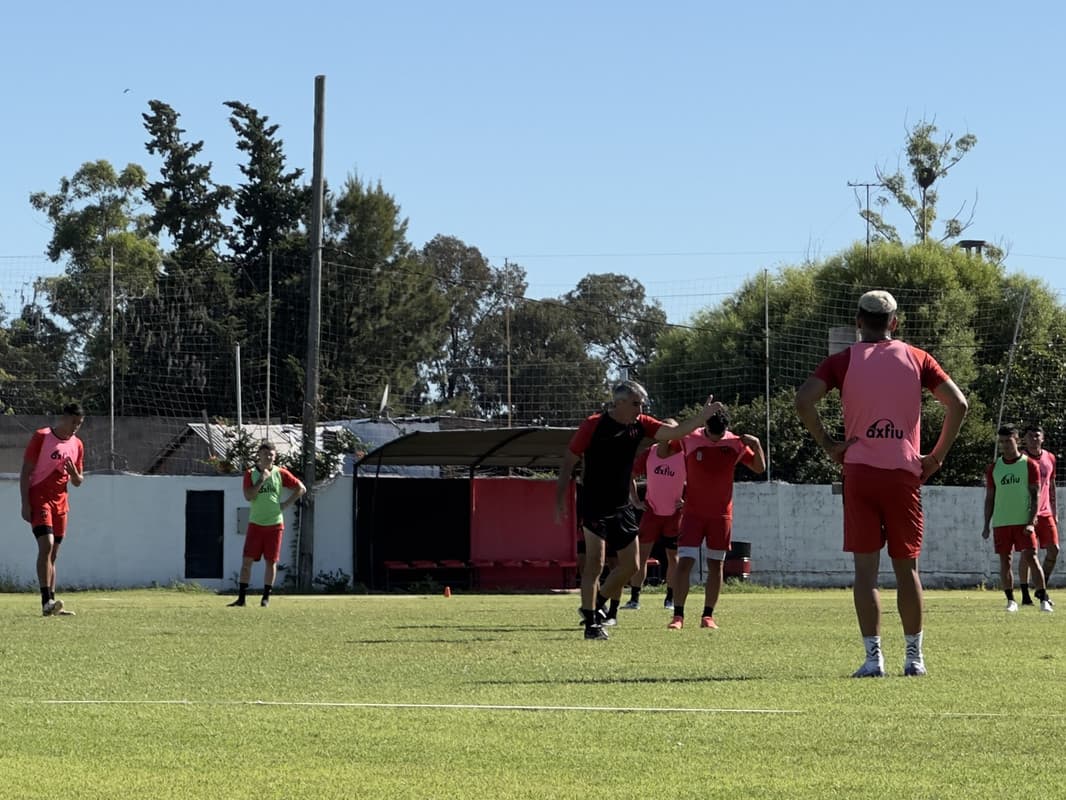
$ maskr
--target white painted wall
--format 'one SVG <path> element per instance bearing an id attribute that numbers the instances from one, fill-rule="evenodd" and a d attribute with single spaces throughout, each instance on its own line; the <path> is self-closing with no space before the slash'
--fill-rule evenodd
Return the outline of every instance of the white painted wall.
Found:
<path id="1" fill-rule="evenodd" d="M 59 560 L 59 586 L 131 587 L 184 581 L 185 494 L 186 490 L 225 490 L 226 520 L 223 580 L 197 580 L 207 588 L 230 589 L 240 566 L 244 536 L 238 533 L 237 508 L 244 505 L 240 477 L 89 475 L 84 486 L 72 489 L 70 530 Z M 744 483 L 736 485 L 733 539 L 752 542 L 752 579 L 762 584 L 822 587 L 850 586 L 852 572 L 851 555 L 842 552 L 842 499 L 827 486 Z M 998 579 L 998 563 L 990 541 L 981 540 L 984 489 L 979 487 L 928 487 L 922 491 L 926 518 L 925 546 L 919 563 L 926 587 L 974 586 L 982 581 L 993 583 Z M 316 508 L 314 574 L 339 570 L 353 575 L 352 478 L 344 475 L 319 491 Z M 0 477 L 0 506 L 7 511 L 0 519 L 0 578 L 30 586 L 36 585 L 34 565 L 36 547 L 28 525 L 21 520 L 17 475 Z M 282 562 L 291 564 L 290 548 L 296 533 L 289 510 Z M 895 584 L 887 554 L 882 559 L 882 585 Z M 261 565 L 253 569 L 253 586 L 261 579 Z"/>
<path id="2" fill-rule="evenodd" d="M 852 556 L 842 551 L 843 535 L 842 496 L 833 494 L 830 486 L 744 483 L 735 486 L 733 540 L 752 542 L 752 580 L 763 584 L 821 587 L 850 586 L 853 572 Z M 923 487 L 925 526 L 923 549 L 918 565 L 926 587 L 972 587 L 981 582 L 996 583 L 999 574 L 998 557 L 994 554 L 991 541 L 982 540 L 984 489 L 980 487 Z M 895 582 L 887 552 L 881 551 L 881 585 L 894 586 Z"/>
<path id="3" fill-rule="evenodd" d="M 57 565 L 59 587 L 134 587 L 185 581 L 185 491 L 222 490 L 225 494 L 223 576 L 221 580 L 196 579 L 197 583 L 211 589 L 235 589 L 235 577 L 240 568 L 245 534 L 237 529 L 238 508 L 248 506 L 241 489 L 242 476 L 157 476 L 88 474 L 83 486 L 71 488 L 68 530 Z M 352 575 L 352 478 L 343 476 L 322 489 L 317 496 L 314 574 L 341 569 Z M 37 584 L 35 568 L 36 545 L 28 524 L 21 519 L 18 476 L 0 476 L 0 508 L 6 509 L 0 520 L 0 578 L 33 587 Z M 293 508 L 286 511 L 286 530 L 282 548 L 282 563 L 294 567 L 290 546 L 294 540 Z M 262 581 L 262 561 L 252 571 L 253 587 Z"/>

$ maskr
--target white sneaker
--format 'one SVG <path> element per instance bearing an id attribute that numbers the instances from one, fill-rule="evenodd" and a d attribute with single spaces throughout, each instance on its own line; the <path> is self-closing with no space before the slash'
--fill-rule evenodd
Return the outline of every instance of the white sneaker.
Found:
<path id="1" fill-rule="evenodd" d="M 904 676 L 925 676 L 927 673 L 923 659 L 919 657 L 918 659 L 908 659 L 904 664 L 903 672 Z"/>
<path id="2" fill-rule="evenodd" d="M 617 626 L 618 622 L 616 617 L 607 617 L 602 621 L 602 625 L 606 627 L 610 627 Z"/>
<path id="3" fill-rule="evenodd" d="M 42 616 L 52 616 L 57 606 L 57 601 L 53 600 L 49 600 L 48 602 L 42 605 Z"/>
<path id="4" fill-rule="evenodd" d="M 1008 601 L 1006 606 L 1005 611 L 1010 613 L 1014 613 L 1018 611 L 1018 605 L 1016 601 L 1012 600 Z"/>
<path id="5" fill-rule="evenodd" d="M 1040 602 L 1040 612 L 1051 613 L 1055 610 L 1054 609 L 1052 603 L 1046 599 Z"/>
<path id="6" fill-rule="evenodd" d="M 883 660 L 866 660 L 861 667 L 852 674 L 852 678 L 879 677 L 885 677 Z"/>

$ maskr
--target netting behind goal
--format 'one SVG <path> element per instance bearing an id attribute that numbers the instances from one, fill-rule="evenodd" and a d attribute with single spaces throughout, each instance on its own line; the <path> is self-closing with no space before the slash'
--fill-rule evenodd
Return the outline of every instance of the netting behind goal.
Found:
<path id="1" fill-rule="evenodd" d="M 735 425 L 758 435 L 771 447 L 772 457 L 802 463 L 803 456 L 772 449 L 804 446 L 791 403 L 794 392 L 826 354 L 853 341 L 857 290 L 855 277 L 834 281 L 800 270 L 639 285 L 615 274 L 548 298 L 525 297 L 525 286 L 454 279 L 417 260 L 389 269 L 363 267 L 358 256 L 327 253 L 323 267 L 317 418 L 322 421 L 412 417 L 471 418 L 502 426 L 572 426 L 601 406 L 612 383 L 625 376 L 646 382 L 657 417 L 684 415 L 711 393 L 733 408 Z M 123 282 L 120 262 L 112 275 L 97 274 L 82 295 L 66 295 L 58 315 L 46 280 L 60 269 L 44 259 L 6 259 L 0 285 L 5 315 L 0 323 L 0 409 L 16 421 L 23 415 L 48 416 L 65 400 L 80 399 L 91 413 L 92 467 L 167 472 L 210 470 L 225 452 L 226 442 L 213 441 L 207 424 L 300 424 L 308 358 L 308 256 L 288 255 L 235 269 L 224 263 L 183 267 L 136 291 Z M 1023 281 L 977 295 L 971 292 L 882 285 L 900 301 L 901 338 L 932 353 L 974 398 L 971 424 L 982 424 L 984 455 L 990 456 L 994 438 L 986 435 L 998 421 L 1040 420 L 1051 443 L 1066 441 L 1063 299 L 1057 292 L 1034 295 Z M 821 473 L 792 469 L 790 480 L 821 479 Z"/>

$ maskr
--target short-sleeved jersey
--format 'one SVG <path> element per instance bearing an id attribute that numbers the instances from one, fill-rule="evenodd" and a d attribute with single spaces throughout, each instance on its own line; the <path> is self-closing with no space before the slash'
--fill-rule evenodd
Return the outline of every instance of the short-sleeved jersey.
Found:
<path id="1" fill-rule="evenodd" d="M 701 518 L 732 517 L 734 475 L 736 464 L 741 463 L 750 466 L 754 460 L 754 451 L 737 436 L 727 430 L 719 440 L 710 439 L 702 428 L 681 440 L 686 457 L 687 489 L 686 487 L 685 516 L 697 516 Z"/>
<path id="2" fill-rule="evenodd" d="M 923 388 L 933 391 L 949 378 L 933 357 L 924 351 L 900 341 L 887 339 L 875 342 L 859 342 L 823 361 L 814 372 L 814 376 L 825 382 L 828 388 L 840 390 L 845 422 L 845 439 L 856 441 L 845 452 L 844 461 L 886 469 L 904 469 L 916 475 L 921 475 L 920 446 L 921 395 Z"/>
<path id="3" fill-rule="evenodd" d="M 79 472 L 83 471 L 84 447 L 80 439 L 73 435 L 65 440 L 57 436 L 52 428 L 42 428 L 34 432 L 24 452 L 24 461 L 33 465 L 30 480 L 30 488 L 35 496 L 45 500 L 58 498 L 68 491 L 69 476 L 63 464 L 68 456 L 76 466 Z"/>
<path id="4" fill-rule="evenodd" d="M 654 445 L 641 451 L 635 459 L 632 472 L 634 476 L 647 475 L 645 503 L 656 516 L 668 516 L 675 513 L 678 502 L 683 498 L 686 479 L 685 456 L 679 440 L 669 441 L 669 455 L 664 458 L 658 454 L 658 446 Z"/>
<path id="5" fill-rule="evenodd" d="M 584 458 L 582 482 L 582 515 L 584 519 L 597 519 L 612 513 L 628 504 L 628 500 L 632 466 L 638 449 L 645 438 L 653 438 L 663 423 L 653 417 L 640 414 L 632 424 L 624 425 L 616 421 L 605 411 L 589 417 L 583 422 L 570 440 L 569 451 Z"/>
<path id="6" fill-rule="evenodd" d="M 1039 471 L 1035 461 L 1023 454 L 1012 461 L 1001 457 L 986 468 L 986 487 L 994 492 L 993 514 L 991 522 L 993 527 L 1015 526 L 1028 524 L 1031 518 L 1030 505 L 1030 489 L 1039 485 Z"/>
<path id="7" fill-rule="evenodd" d="M 259 489 L 256 497 L 251 502 L 249 521 L 254 524 L 262 526 L 272 526 L 284 523 L 280 497 L 282 487 L 295 489 L 299 485 L 299 481 L 290 471 L 283 467 L 274 466 Z M 258 482 L 261 474 L 257 467 L 245 472 L 243 486 L 248 489 Z"/>
<path id="8" fill-rule="evenodd" d="M 1051 493 L 1054 486 L 1057 462 L 1056 457 L 1048 450 L 1042 449 L 1039 457 L 1026 453 L 1031 460 L 1036 462 L 1038 468 L 1040 483 L 1038 497 L 1038 516 L 1055 516 L 1055 511 L 1051 504 Z"/>

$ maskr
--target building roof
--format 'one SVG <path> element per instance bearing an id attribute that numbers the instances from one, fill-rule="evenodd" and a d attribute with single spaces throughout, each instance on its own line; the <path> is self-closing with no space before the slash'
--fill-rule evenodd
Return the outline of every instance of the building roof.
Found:
<path id="1" fill-rule="evenodd" d="M 355 463 L 356 469 L 372 470 L 379 466 L 411 466 L 415 465 L 460 466 L 471 468 L 510 467 L 557 469 L 561 466 L 569 441 L 574 433 L 575 428 L 494 428 L 410 433 L 383 444 L 365 455 Z"/>

